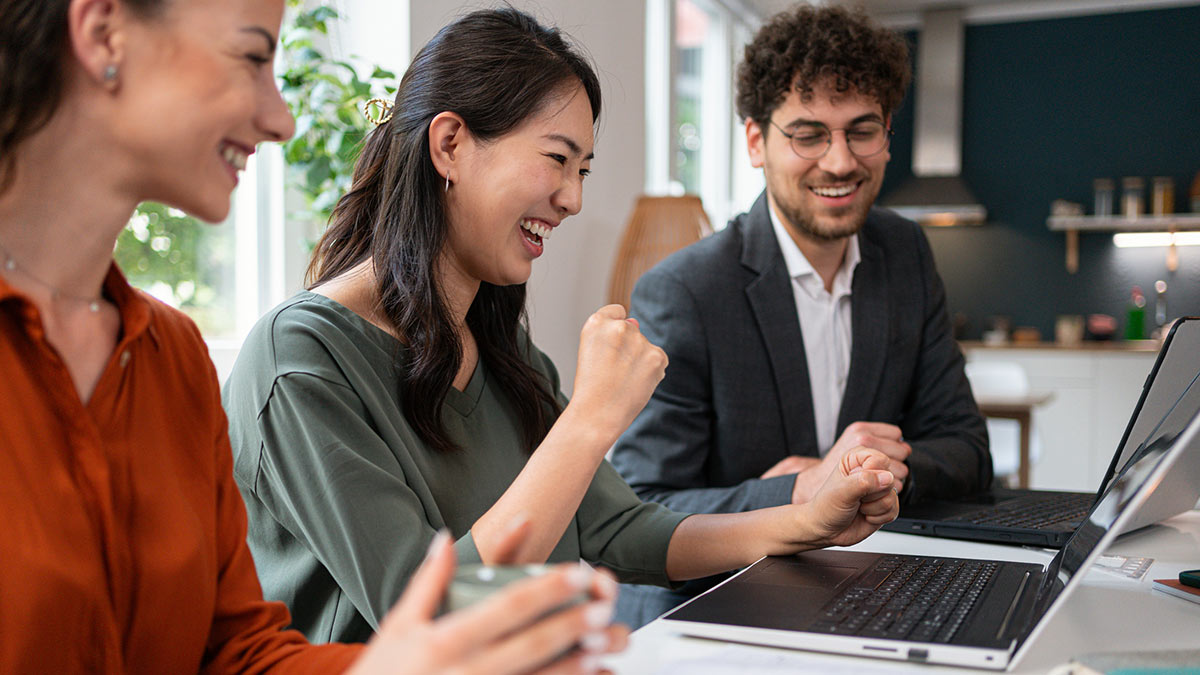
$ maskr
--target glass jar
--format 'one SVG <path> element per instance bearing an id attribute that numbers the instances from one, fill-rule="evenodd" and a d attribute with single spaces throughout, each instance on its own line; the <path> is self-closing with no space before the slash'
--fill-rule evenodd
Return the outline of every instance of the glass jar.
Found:
<path id="1" fill-rule="evenodd" d="M 1142 177 L 1133 176 L 1122 178 L 1122 212 L 1125 217 L 1132 219 L 1140 217 L 1144 210 L 1144 193 L 1145 183 Z"/>
<path id="2" fill-rule="evenodd" d="M 1152 179 L 1152 188 L 1151 213 L 1156 216 L 1164 216 L 1174 214 L 1174 181 L 1172 177 L 1159 176 Z"/>
<path id="3" fill-rule="evenodd" d="M 1110 217 L 1113 213 L 1114 183 L 1111 179 L 1103 178 L 1099 178 L 1094 180 L 1093 184 L 1094 188 L 1094 215 L 1098 217 Z"/>

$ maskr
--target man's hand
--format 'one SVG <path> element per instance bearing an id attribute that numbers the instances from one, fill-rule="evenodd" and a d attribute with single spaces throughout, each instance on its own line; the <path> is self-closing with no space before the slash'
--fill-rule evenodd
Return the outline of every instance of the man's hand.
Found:
<path id="1" fill-rule="evenodd" d="M 849 452 L 856 448 L 869 448 L 877 451 L 886 457 L 887 464 L 884 468 L 894 476 L 896 493 L 901 491 L 909 473 L 908 467 L 905 462 L 912 452 L 911 446 L 902 440 L 902 433 L 899 427 L 888 423 L 858 421 L 849 425 L 827 455 L 821 459 L 793 456 L 784 459 L 763 475 L 783 475 L 784 471 L 775 472 L 777 468 L 785 466 L 798 468 L 791 503 L 800 504 L 809 502 L 834 471 Z"/>
<path id="2" fill-rule="evenodd" d="M 813 468 L 821 463 L 820 459 L 813 457 L 808 457 L 796 455 L 790 455 L 781 460 L 762 475 L 761 478 L 766 479 L 784 475 L 803 473 Z"/>

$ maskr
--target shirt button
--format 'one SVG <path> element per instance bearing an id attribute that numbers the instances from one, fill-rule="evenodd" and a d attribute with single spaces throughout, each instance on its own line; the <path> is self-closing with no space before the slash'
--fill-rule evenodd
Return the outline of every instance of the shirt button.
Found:
<path id="1" fill-rule="evenodd" d="M 121 368 L 125 368 L 130 360 L 131 356 L 130 352 L 127 350 L 121 353 L 119 360 L 119 365 Z"/>

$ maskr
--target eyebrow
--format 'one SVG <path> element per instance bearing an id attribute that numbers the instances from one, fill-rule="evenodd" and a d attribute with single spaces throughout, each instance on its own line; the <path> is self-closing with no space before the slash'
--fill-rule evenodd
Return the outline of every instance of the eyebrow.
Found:
<path id="1" fill-rule="evenodd" d="M 275 53 L 277 41 L 276 37 L 266 29 L 256 26 L 242 27 L 241 32 L 251 33 L 260 35 L 266 40 L 268 49 L 271 54 Z"/>
<path id="2" fill-rule="evenodd" d="M 552 133 L 545 136 L 548 139 L 560 142 L 567 146 L 573 154 L 577 156 L 582 154 L 582 149 L 574 140 L 564 135 Z M 594 152 L 582 158 L 589 161 L 594 159 Z"/>
<path id="3" fill-rule="evenodd" d="M 798 118 L 785 125 L 785 128 L 793 128 L 806 125 L 816 125 L 830 128 L 822 121 Z M 881 115 L 877 113 L 871 112 L 859 116 L 851 120 L 847 126 L 851 126 L 858 123 L 866 121 L 876 121 L 882 123 L 883 119 Z"/>

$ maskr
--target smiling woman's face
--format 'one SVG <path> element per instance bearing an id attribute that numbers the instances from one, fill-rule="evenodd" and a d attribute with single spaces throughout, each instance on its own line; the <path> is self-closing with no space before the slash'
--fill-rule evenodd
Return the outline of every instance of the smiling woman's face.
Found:
<path id="1" fill-rule="evenodd" d="M 173 0 L 157 17 L 127 21 L 113 124 L 117 147 L 129 154 L 135 168 L 129 189 L 137 199 L 165 202 L 211 222 L 223 220 L 229 211 L 230 195 L 247 158 L 261 141 L 281 141 L 291 136 L 295 126 L 276 85 L 273 72 L 274 53 L 283 12 L 283 0 Z"/>
<path id="2" fill-rule="evenodd" d="M 553 231 L 568 216 L 578 213 L 582 206 L 582 183 L 590 168 L 594 142 L 592 108 L 583 87 L 576 84 L 547 99 L 540 109 L 514 130 L 491 142 L 475 143 L 460 168 L 456 169 L 448 196 L 449 236 L 444 256 L 450 270 L 468 284 L 483 281 L 500 286 L 525 283 L 531 274 L 533 260 L 542 254 Z"/>

